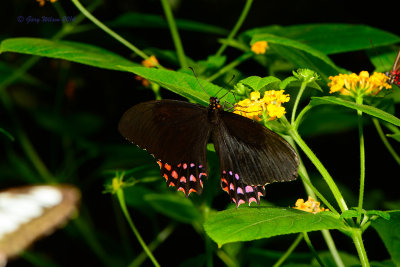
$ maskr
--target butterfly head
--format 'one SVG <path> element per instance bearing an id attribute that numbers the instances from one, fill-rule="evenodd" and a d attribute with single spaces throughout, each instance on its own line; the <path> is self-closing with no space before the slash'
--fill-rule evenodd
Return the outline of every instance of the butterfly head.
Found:
<path id="1" fill-rule="evenodd" d="M 209 109 L 212 110 L 218 110 L 222 108 L 220 104 L 220 102 L 219 98 L 215 97 L 210 97 L 209 102 Z"/>

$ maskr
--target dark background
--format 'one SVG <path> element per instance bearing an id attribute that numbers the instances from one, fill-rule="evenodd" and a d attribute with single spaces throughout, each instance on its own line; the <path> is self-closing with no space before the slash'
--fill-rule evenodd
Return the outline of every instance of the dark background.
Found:
<path id="1" fill-rule="evenodd" d="M 63 109 L 64 113 L 85 112 L 93 113 L 102 118 L 101 127 L 89 138 L 100 144 L 126 144 L 117 131 L 117 123 L 122 113 L 133 104 L 154 98 L 151 90 L 135 90 L 141 86 L 131 74 L 94 68 L 88 66 L 49 59 L 44 59 L 28 72 L 42 81 L 50 88 L 56 88 L 61 79 L 71 79 L 77 82 L 76 95 L 72 101 L 64 100 Z M 374 2 L 338 1 L 267 1 L 255 0 L 241 31 L 274 24 L 287 25 L 310 23 L 340 23 L 363 24 L 375 27 L 400 35 L 398 23 L 399 1 Z M 382 145 L 375 130 L 367 119 L 365 132 L 367 173 L 366 178 L 366 208 L 386 209 L 385 201 L 398 201 L 397 181 L 399 177 L 398 166 Z M 305 140 L 339 183 L 353 192 L 358 192 L 359 166 L 357 128 L 332 135 L 310 136 Z M 8 91 L 15 101 L 18 118 L 51 171 L 57 171 L 61 160 L 56 157 L 59 143 L 52 135 L 39 127 L 29 114 L 33 110 L 44 110 L 53 105 L 55 94 L 50 90 L 37 90 L 13 84 Z M 49 2 L 42 8 L 34 1 L 2 1 L 0 9 L 0 38 L 19 37 L 32 37 L 49 38 L 61 26 L 56 23 L 25 24 L 17 21 L 18 16 L 58 16 Z M 104 160 L 101 156 L 89 161 L 80 168 L 74 180 L 81 187 L 85 188 L 84 201 L 93 217 L 95 228 L 111 235 L 115 226 L 110 197 L 102 194 L 104 180 L 93 181 L 93 170 L 101 166 Z M 175 18 L 195 20 L 231 29 L 240 15 L 244 1 L 186 1 L 177 1 L 174 10 Z M 189 226 L 185 226 L 157 250 L 155 256 L 162 263 L 168 262 L 173 266 L 191 256 L 197 255 L 196 250 L 203 250 L 203 242 Z M 106 1 L 93 14 L 103 22 L 112 20 L 126 12 L 164 14 L 159 1 Z M 162 49 L 175 50 L 168 29 L 122 28 L 115 30 L 125 38 L 140 48 L 155 47 Z M 219 48 L 218 38 L 224 38 L 217 35 L 180 31 L 186 55 L 196 60 L 204 59 Z M 66 39 L 92 44 L 105 48 L 137 62 L 142 60 L 131 54 L 129 50 L 100 30 L 96 29 L 83 34 L 70 35 Z M 293 205 L 293 199 L 306 198 L 299 180 L 289 184 L 275 184 L 267 187 L 267 200 L 282 206 Z M 356 73 L 362 70 L 373 71 L 365 52 L 354 52 L 330 56 L 336 64 Z M 371 260 L 383 260 L 389 257 L 374 230 L 370 229 L 364 237 L 368 254 Z M 71 265 L 75 256 L 61 253 L 56 247 L 51 248 L 54 242 L 63 242 L 63 232 L 37 243 L 36 249 L 55 250 L 56 256 Z M 356 251 L 348 239 L 334 232 L 334 237 L 339 249 L 346 250 L 356 255 Z M 27 56 L 7 53 L 0 55 L 1 59 L 16 67 L 22 64 Z M 249 75 L 266 75 L 261 67 L 246 63 L 238 69 Z M 65 243 L 68 250 L 78 254 L 89 263 L 94 263 L 84 249 L 77 251 L 74 243 Z M 145 227 L 149 220 L 139 216 L 134 218 L 145 238 L 152 240 Z M 68 16 L 75 16 L 79 11 L 68 1 L 60 1 Z M 25 183 L 15 177 L 9 176 L 4 182 L 0 181 L 0 188 Z M 61 63 L 68 66 L 67 78 L 58 76 Z M 225 51 L 230 61 L 239 55 L 236 50 L 229 48 Z M 188 237 L 194 240 L 199 239 L 198 247 L 184 246 Z M 215 206 L 224 208 L 228 199 L 220 196 Z M 173 246 L 179 246 L 180 251 L 173 256 L 167 254 Z M 163 90 L 163 98 L 182 98 Z M 355 206 L 357 193 L 353 194 L 349 206 Z M 307 169 L 313 174 L 314 167 L 306 160 Z M 313 234 L 317 249 L 321 236 Z M 10 119 L 2 115 L 5 125 L 11 124 Z M 18 145 L 14 144 L 12 149 L 20 153 Z M 282 250 L 289 244 L 283 241 Z M 135 249 L 140 249 L 132 238 Z M 7 113 L 0 107 L 1 114 Z M 399 150 L 398 144 L 394 144 L 395 149 Z"/>

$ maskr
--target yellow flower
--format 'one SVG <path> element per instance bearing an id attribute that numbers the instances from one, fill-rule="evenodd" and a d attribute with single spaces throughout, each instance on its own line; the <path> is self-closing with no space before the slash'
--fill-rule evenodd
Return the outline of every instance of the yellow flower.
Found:
<path id="1" fill-rule="evenodd" d="M 321 208 L 320 206 L 320 202 L 315 201 L 312 197 L 309 196 L 307 201 L 305 203 L 303 199 L 298 199 L 295 204 L 295 207 L 293 208 L 300 210 L 313 213 L 315 214 L 316 213 L 324 211 L 329 211 L 329 209 Z"/>
<path id="2" fill-rule="evenodd" d="M 256 54 L 263 54 L 265 53 L 267 48 L 268 48 L 268 43 L 265 41 L 259 41 L 255 42 L 251 47 L 251 50 Z"/>
<path id="3" fill-rule="evenodd" d="M 157 58 L 153 55 L 148 58 L 142 61 L 141 63 L 144 67 L 148 67 L 149 68 L 157 66 L 159 64 Z M 146 79 L 140 76 L 136 76 L 135 79 L 142 82 L 142 84 L 144 87 L 148 87 L 150 84 L 150 82 Z"/>
<path id="4" fill-rule="evenodd" d="M 285 109 L 281 104 L 289 101 L 290 99 L 289 94 L 284 94 L 284 90 L 276 91 L 272 90 L 264 92 L 264 97 L 260 99 L 260 92 L 256 91 L 250 93 L 250 99 L 246 99 L 239 102 L 236 106 L 235 113 L 248 118 L 260 121 L 262 116 L 263 112 L 268 116 L 268 120 L 273 120 L 273 119 L 282 117 L 286 113 Z"/>
<path id="5" fill-rule="evenodd" d="M 157 58 L 153 55 L 148 58 L 142 61 L 141 63 L 144 67 L 148 67 L 149 68 L 157 66 L 159 64 Z"/>
<path id="6" fill-rule="evenodd" d="M 338 92 L 343 95 L 349 95 L 355 97 L 358 95 L 369 95 L 374 96 L 378 94 L 383 88 L 390 89 L 391 85 L 386 82 L 388 78 L 385 74 L 376 72 L 375 71 L 371 77 L 367 71 L 361 71 L 359 75 L 354 73 L 350 74 L 341 74 L 328 78 L 332 81 L 328 85 L 330 88 L 330 93 Z"/>

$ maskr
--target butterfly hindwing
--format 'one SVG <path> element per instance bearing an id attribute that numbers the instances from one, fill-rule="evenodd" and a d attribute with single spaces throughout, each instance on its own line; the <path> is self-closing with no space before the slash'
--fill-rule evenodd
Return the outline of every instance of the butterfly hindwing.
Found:
<path id="1" fill-rule="evenodd" d="M 129 109 L 122 117 L 119 123 L 119 130 L 121 134 L 131 142 L 146 150 L 156 158 L 161 170 L 161 174 L 166 180 L 168 186 L 175 186 L 179 191 L 183 191 L 187 196 L 192 192 L 201 193 L 202 187 L 202 183 L 201 179 L 208 175 L 208 171 L 206 157 L 206 147 L 210 134 L 211 128 L 207 116 L 207 108 L 199 105 L 173 100 L 164 100 L 160 101 L 150 101 L 136 105 Z"/>
<path id="2" fill-rule="evenodd" d="M 236 114 L 220 110 L 218 114 L 218 127 L 214 127 L 212 136 L 220 161 L 221 184 L 224 190 L 228 192 L 231 197 L 238 206 L 240 201 L 249 203 L 253 201 L 259 202 L 259 196 L 265 194 L 264 185 L 274 182 L 281 182 L 294 180 L 297 176 L 297 169 L 299 162 L 297 155 L 293 148 L 282 138 L 278 135 L 267 129 L 257 122 L 251 120 Z"/>

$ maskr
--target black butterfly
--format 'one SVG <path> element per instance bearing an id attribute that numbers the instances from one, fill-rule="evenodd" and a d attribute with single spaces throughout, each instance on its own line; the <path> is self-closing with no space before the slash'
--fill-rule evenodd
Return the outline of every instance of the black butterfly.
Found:
<path id="1" fill-rule="evenodd" d="M 388 83 L 391 84 L 395 83 L 396 85 L 400 87 L 400 49 L 391 70 L 391 71 L 386 73 L 389 79 L 388 78 Z"/>
<path id="2" fill-rule="evenodd" d="M 224 110 L 219 103 L 219 99 L 215 97 L 210 97 L 210 103 L 208 108 L 195 104 L 173 100 L 158 100 L 141 103 L 132 107 L 124 113 L 119 123 L 119 131 L 127 139 L 141 148 L 146 150 L 156 158 L 161 170 L 161 174 L 166 180 L 168 186 L 175 186 L 187 196 L 192 192 L 201 193 L 203 188 L 202 179 L 208 177 L 208 170 L 206 156 L 206 147 L 211 138 L 219 157 L 221 184 L 223 190 L 227 192 L 232 200 L 238 206 L 243 203 L 259 202 L 260 195 L 265 195 L 265 185 L 274 182 L 290 181 L 296 179 L 299 162 L 296 152 L 283 138 L 256 122 L 244 117 Z"/>

